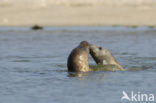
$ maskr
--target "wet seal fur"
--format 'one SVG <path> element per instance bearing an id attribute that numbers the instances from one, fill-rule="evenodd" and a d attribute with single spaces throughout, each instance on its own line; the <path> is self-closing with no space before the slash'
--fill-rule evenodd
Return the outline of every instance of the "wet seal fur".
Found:
<path id="1" fill-rule="evenodd" d="M 125 70 L 123 68 L 117 61 L 110 51 L 104 48 L 96 46 L 97 45 L 90 44 L 90 48 L 89 46 L 90 50 L 90 53 L 93 58 L 98 65 L 113 65 L 117 67 L 112 68 L 112 71 L 121 70 Z"/>
<path id="2" fill-rule="evenodd" d="M 90 45 L 87 41 L 84 41 L 80 42 L 80 43 L 77 47 L 73 49 L 68 58 L 67 65 L 69 73 L 70 72 L 86 72 L 90 71 L 89 65 L 88 62 L 89 49 L 89 45 Z"/>

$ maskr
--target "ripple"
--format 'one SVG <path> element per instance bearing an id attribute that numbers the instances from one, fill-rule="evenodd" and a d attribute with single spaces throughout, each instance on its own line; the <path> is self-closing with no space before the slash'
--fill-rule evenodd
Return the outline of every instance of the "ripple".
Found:
<path id="1" fill-rule="evenodd" d="M 62 64 L 58 64 L 57 67 L 64 68 L 66 68 L 66 65 Z"/>
<path id="2" fill-rule="evenodd" d="M 31 62 L 31 60 L 13 60 L 15 61 L 11 61 L 14 62 Z"/>

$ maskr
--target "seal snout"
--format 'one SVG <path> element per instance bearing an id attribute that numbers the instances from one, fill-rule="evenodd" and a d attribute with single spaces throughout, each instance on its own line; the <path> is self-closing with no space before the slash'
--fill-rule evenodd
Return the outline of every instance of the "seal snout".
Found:
<path id="1" fill-rule="evenodd" d="M 93 44 L 90 44 L 89 46 L 90 54 L 92 55 L 96 55 L 96 52 L 99 50 L 96 50 L 100 48 L 97 48 L 97 46 Z M 101 47 L 101 49 L 102 49 L 102 48 Z"/>

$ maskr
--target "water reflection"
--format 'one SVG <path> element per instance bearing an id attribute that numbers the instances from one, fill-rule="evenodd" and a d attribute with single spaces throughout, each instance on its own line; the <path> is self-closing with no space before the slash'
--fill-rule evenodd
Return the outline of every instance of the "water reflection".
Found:
<path id="1" fill-rule="evenodd" d="M 89 77 L 90 73 L 91 72 L 68 72 L 68 75 L 66 76 L 71 77 L 81 77 L 82 80 L 85 80 Z"/>

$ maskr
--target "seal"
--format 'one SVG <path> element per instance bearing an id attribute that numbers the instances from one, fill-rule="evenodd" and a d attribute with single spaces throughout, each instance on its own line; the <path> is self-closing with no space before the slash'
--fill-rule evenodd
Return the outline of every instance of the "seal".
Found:
<path id="1" fill-rule="evenodd" d="M 89 48 L 89 43 L 87 41 L 84 41 L 80 42 L 80 43 L 77 47 L 73 49 L 68 58 L 67 63 L 68 71 L 71 72 L 86 72 L 90 71 L 89 65 L 88 62 Z"/>
<path id="2" fill-rule="evenodd" d="M 118 67 L 115 69 L 113 67 L 113 70 L 125 70 L 123 68 L 117 61 L 110 51 L 104 48 L 96 46 L 97 45 L 91 44 L 90 45 L 89 49 L 90 47 L 90 53 L 93 58 L 98 65 L 114 65 Z"/>

